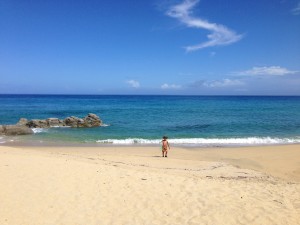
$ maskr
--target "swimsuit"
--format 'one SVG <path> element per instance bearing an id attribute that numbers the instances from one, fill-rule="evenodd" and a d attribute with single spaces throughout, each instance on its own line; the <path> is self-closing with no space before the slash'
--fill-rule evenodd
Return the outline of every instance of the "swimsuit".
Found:
<path id="1" fill-rule="evenodd" d="M 167 151 L 168 145 L 167 146 L 168 142 L 167 141 L 163 141 L 162 144 L 162 151 Z"/>

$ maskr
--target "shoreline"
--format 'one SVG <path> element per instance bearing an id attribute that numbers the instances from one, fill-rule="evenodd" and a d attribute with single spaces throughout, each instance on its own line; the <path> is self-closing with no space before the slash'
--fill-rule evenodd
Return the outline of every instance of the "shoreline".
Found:
<path id="1" fill-rule="evenodd" d="M 62 224 L 66 225 L 81 224 L 97 225 L 102 224 L 156 224 L 161 225 L 170 224 L 220 224 L 229 225 L 252 224 L 277 225 L 298 225 L 300 218 L 300 145 L 284 145 L 278 146 L 223 148 L 181 148 L 172 146 L 167 158 L 162 158 L 160 146 L 150 147 L 115 146 L 107 147 L 86 147 L 22 146 L 18 147 L 0 146 L 0 179 L 5 182 L 0 182 L 0 224 L 7 225 L 16 225 L 29 224 L 33 225 L 50 224 Z"/>
<path id="2" fill-rule="evenodd" d="M 45 146 L 50 147 L 78 147 L 76 146 L 83 147 L 156 147 L 160 145 L 161 140 L 156 138 L 154 143 L 153 140 L 149 140 L 148 139 L 149 143 L 140 143 L 138 142 L 134 143 L 130 142 L 126 143 L 112 143 L 110 142 L 106 143 L 102 143 L 97 141 L 91 142 L 72 141 L 54 140 L 50 141 L 46 140 L 19 140 L 21 139 L 13 140 L 19 136 L 3 136 L 0 140 L 0 147 L 3 146 L 20 147 L 24 146 L 31 147 L 36 147 L 34 146 L 43 147 Z M 169 139 L 169 143 L 173 146 L 179 148 L 190 148 L 195 149 L 200 148 L 198 149 L 209 148 L 207 149 L 214 148 L 233 148 L 256 147 L 279 146 L 300 145 L 298 141 L 297 142 L 283 143 L 250 143 L 252 144 L 246 143 L 214 143 L 216 144 L 208 143 L 184 143 L 172 142 L 172 139 Z M 141 140 L 140 138 L 136 138 L 136 140 Z M 123 140 L 120 139 L 120 141 L 126 141 L 125 139 Z M 13 139 L 8 140 L 10 137 Z M 178 138 L 174 140 L 179 140 Z M 19 138 L 23 138 L 22 136 Z"/>

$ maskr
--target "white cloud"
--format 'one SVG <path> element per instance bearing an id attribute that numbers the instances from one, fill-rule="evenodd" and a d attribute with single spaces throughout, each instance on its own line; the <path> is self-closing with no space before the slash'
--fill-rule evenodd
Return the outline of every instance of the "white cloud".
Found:
<path id="1" fill-rule="evenodd" d="M 234 80 L 226 79 L 222 79 L 224 80 L 208 81 L 204 82 L 203 85 L 207 87 L 214 88 L 220 88 L 234 86 L 240 86 L 244 85 L 244 82 L 243 82 L 239 80 Z"/>
<path id="2" fill-rule="evenodd" d="M 164 83 L 166 84 L 161 85 L 161 89 L 180 89 L 183 87 L 180 85 L 170 84 Z"/>
<path id="3" fill-rule="evenodd" d="M 135 88 L 139 88 L 140 87 L 140 83 L 138 81 L 134 80 L 130 80 L 126 82 L 132 87 Z"/>
<path id="4" fill-rule="evenodd" d="M 228 45 L 238 41 L 243 37 L 243 35 L 239 35 L 234 31 L 222 25 L 214 23 L 211 23 L 205 20 L 198 18 L 192 16 L 192 10 L 199 1 L 200 0 L 184 0 L 183 2 L 177 5 L 173 6 L 167 11 L 167 15 L 171 17 L 176 18 L 181 22 L 187 26 L 196 28 L 205 29 L 211 31 L 211 34 L 207 35 L 209 41 L 195 45 L 187 46 L 185 51 L 193 51 L 205 48 L 210 47 L 221 45 Z"/>
<path id="5" fill-rule="evenodd" d="M 297 6 L 291 10 L 292 14 L 295 15 L 300 15 L 300 2 L 298 2 Z"/>
<path id="6" fill-rule="evenodd" d="M 278 66 L 271 66 L 269 67 L 253 67 L 252 69 L 243 71 L 236 73 L 237 75 L 241 75 L 252 76 L 259 75 L 276 76 L 282 76 L 286 75 L 293 74 L 297 73 L 299 71 L 293 71 L 289 70 L 286 68 Z"/>

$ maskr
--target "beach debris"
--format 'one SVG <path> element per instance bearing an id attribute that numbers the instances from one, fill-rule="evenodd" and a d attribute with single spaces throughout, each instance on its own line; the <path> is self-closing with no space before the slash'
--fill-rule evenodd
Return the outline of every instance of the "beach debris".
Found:
<path id="1" fill-rule="evenodd" d="M 25 118 L 21 118 L 17 124 L 15 125 L 0 125 L 0 135 L 19 135 L 32 134 L 34 133 L 32 129 L 33 128 L 41 128 L 62 127 L 83 128 L 98 127 L 103 125 L 102 120 L 96 114 L 90 113 L 85 117 L 84 118 L 80 118 L 73 116 L 68 117 L 62 120 L 57 118 L 39 119 L 35 119 L 29 120 Z"/>

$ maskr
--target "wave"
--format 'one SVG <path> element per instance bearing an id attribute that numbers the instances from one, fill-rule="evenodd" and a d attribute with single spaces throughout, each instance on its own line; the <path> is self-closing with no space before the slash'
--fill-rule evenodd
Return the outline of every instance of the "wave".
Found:
<path id="1" fill-rule="evenodd" d="M 73 128 L 70 126 L 50 126 L 50 128 Z M 46 129 L 45 127 L 44 129 Z M 42 128 L 41 127 L 41 129 L 42 129 Z"/>
<path id="2" fill-rule="evenodd" d="M 2 140 L 5 138 L 1 137 L 0 138 L 0 144 L 6 143 L 6 141 Z"/>
<path id="3" fill-rule="evenodd" d="M 293 144 L 300 143 L 300 137 L 290 138 L 284 138 L 262 137 L 250 137 L 246 138 L 187 138 L 169 139 L 169 144 L 182 145 L 208 146 L 229 146 L 236 145 L 240 146 L 257 145 L 266 145 L 289 144 Z M 126 139 L 115 139 L 97 140 L 96 143 L 109 144 L 123 145 L 142 144 L 160 144 L 161 140 L 159 139 L 151 139 L 131 138 Z"/>
<path id="4" fill-rule="evenodd" d="M 40 133 L 47 132 L 49 128 L 31 128 L 32 129 L 34 133 Z M 63 128 L 71 128 L 71 126 L 51 126 L 50 128 L 60 128 L 58 129 Z M 104 124 L 101 126 L 106 127 L 111 126 L 108 124 Z"/>
<path id="5" fill-rule="evenodd" d="M 132 145 L 130 144 L 159 144 L 161 140 L 157 139 L 152 140 L 150 139 L 131 138 L 130 138 L 126 139 L 113 139 L 99 140 L 95 141 L 98 143 L 109 144 L 122 144 L 120 145 L 126 144 Z"/>
<path id="6" fill-rule="evenodd" d="M 39 133 L 46 132 L 47 129 L 45 128 L 31 128 L 34 133 Z"/>
<path id="7" fill-rule="evenodd" d="M 31 128 L 32 129 L 34 133 L 40 133 L 47 132 L 49 128 Z M 51 126 L 50 128 L 71 128 L 71 126 Z"/>

